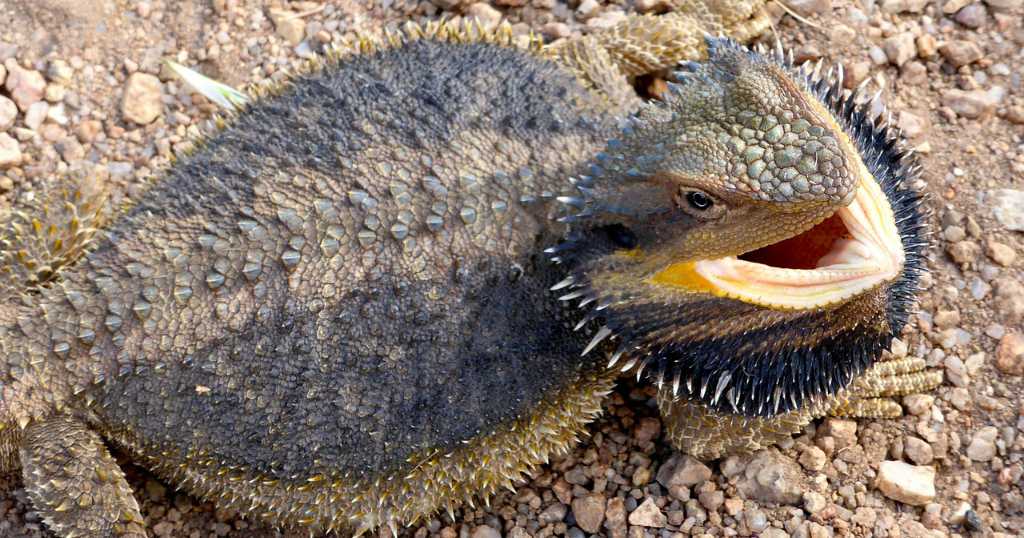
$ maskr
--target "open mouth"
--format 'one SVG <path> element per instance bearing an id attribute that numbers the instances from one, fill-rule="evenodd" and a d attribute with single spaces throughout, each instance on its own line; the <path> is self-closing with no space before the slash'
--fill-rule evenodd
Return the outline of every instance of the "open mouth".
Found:
<path id="1" fill-rule="evenodd" d="M 862 177 L 852 202 L 806 232 L 772 245 L 735 257 L 698 261 L 689 268 L 703 281 L 700 287 L 717 295 L 773 308 L 808 309 L 839 303 L 897 277 L 901 272 L 905 259 L 902 244 L 891 207 L 878 184 L 866 172 Z"/>

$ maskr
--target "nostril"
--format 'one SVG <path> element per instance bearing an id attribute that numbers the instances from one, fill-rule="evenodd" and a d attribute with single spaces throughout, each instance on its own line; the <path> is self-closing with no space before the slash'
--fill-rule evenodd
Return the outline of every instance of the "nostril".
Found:
<path id="1" fill-rule="evenodd" d="M 628 228 L 620 224 L 614 224 L 603 227 L 609 238 L 620 248 L 631 249 L 636 247 L 638 241 L 636 235 Z"/>

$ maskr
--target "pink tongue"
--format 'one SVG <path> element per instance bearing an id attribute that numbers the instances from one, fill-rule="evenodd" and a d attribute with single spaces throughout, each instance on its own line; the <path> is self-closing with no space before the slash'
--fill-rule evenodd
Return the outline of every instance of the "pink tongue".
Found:
<path id="1" fill-rule="evenodd" d="M 853 239 L 840 239 L 835 242 L 831 251 L 820 259 L 817 264 L 816 269 L 824 268 L 829 266 L 862 262 L 871 258 L 871 254 L 861 242 Z"/>

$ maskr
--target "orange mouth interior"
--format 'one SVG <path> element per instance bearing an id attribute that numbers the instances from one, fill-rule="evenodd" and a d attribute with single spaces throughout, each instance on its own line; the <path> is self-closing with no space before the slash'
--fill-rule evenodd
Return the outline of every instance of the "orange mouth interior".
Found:
<path id="1" fill-rule="evenodd" d="M 839 239 L 850 239 L 854 238 L 837 212 L 809 230 L 798 235 L 738 256 L 740 260 L 758 263 L 773 267 L 791 269 L 814 269 L 818 267 L 821 259 L 832 251 Z"/>

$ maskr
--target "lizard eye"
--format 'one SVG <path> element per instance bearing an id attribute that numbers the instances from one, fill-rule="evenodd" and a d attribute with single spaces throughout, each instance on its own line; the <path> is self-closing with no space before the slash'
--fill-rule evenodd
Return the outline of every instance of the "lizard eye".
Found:
<path id="1" fill-rule="evenodd" d="M 693 217 L 702 220 L 714 220 L 721 216 L 724 212 L 725 206 L 717 204 L 714 197 L 702 191 L 694 189 L 690 187 L 682 187 L 676 196 L 676 204 L 685 212 Z"/>
<path id="2" fill-rule="evenodd" d="M 711 208 L 713 204 L 713 200 L 707 195 L 699 191 L 688 191 L 685 196 L 688 204 L 691 208 L 700 211 L 705 211 Z"/>

